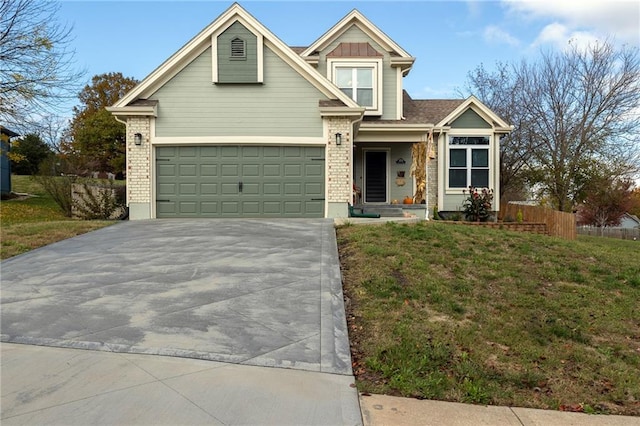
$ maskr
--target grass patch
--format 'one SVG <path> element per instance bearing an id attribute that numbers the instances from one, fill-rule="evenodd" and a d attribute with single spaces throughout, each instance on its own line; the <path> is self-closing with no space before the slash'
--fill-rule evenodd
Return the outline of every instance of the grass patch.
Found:
<path id="1" fill-rule="evenodd" d="M 591 412 L 640 415 L 640 267 L 638 242 L 582 236 L 576 241 L 567 241 L 543 236 L 481 228 L 423 222 L 416 224 L 387 224 L 383 226 L 355 226 L 339 228 L 337 232 L 342 267 L 355 374 L 361 391 L 463 402 L 556 409 L 568 406 L 588 407 Z"/>
<path id="2" fill-rule="evenodd" d="M 47 195 L 39 184 L 29 176 L 12 176 L 13 191 L 17 193 L 25 193 L 31 196 L 0 201 L 0 233 L 1 241 L 0 258 L 5 259 L 54 242 L 94 230 L 115 223 L 111 221 L 83 221 L 66 218 L 54 201 Z"/>

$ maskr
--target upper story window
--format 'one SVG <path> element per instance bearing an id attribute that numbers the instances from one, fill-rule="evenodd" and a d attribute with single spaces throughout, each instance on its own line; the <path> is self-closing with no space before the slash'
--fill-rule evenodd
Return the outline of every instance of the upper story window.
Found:
<path id="1" fill-rule="evenodd" d="M 448 188 L 464 189 L 470 186 L 481 188 L 488 188 L 490 184 L 490 160 L 489 152 L 490 136 L 450 136 L 449 139 L 448 155 L 449 159 L 448 170 Z"/>
<path id="2" fill-rule="evenodd" d="M 338 87 L 361 106 L 370 107 L 374 107 L 373 98 L 374 91 L 373 84 L 373 68 L 369 67 L 355 68 L 341 67 L 337 67 L 335 82 Z"/>
<path id="3" fill-rule="evenodd" d="M 231 40 L 231 51 L 230 58 L 238 60 L 246 59 L 246 43 L 242 38 L 236 37 Z"/>
<path id="4" fill-rule="evenodd" d="M 353 60 L 348 61 L 340 60 L 329 60 L 329 77 L 338 88 L 352 99 L 359 105 L 366 108 L 365 115 L 382 115 L 382 79 L 381 75 L 382 65 L 381 60 L 370 59 L 361 61 Z"/>

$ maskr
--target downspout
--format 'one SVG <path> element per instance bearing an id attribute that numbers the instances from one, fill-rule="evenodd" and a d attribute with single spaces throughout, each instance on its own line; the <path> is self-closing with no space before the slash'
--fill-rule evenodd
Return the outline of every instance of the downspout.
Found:
<path id="1" fill-rule="evenodd" d="M 426 158 L 425 161 L 425 220 L 430 220 L 429 217 L 429 173 L 428 175 L 429 168 L 428 163 L 429 165 L 429 139 L 427 139 L 427 149 L 425 153 Z"/>

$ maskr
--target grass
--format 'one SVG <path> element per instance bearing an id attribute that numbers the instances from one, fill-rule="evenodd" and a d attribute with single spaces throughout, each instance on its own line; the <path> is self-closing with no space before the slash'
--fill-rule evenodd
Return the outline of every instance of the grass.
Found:
<path id="1" fill-rule="evenodd" d="M 543 236 L 472 227 L 423 222 L 416 224 L 341 227 L 337 232 L 343 275 L 354 370 L 360 391 L 462 402 L 617 414 L 640 415 L 640 242 L 588 237 L 567 241 Z"/>
<path id="2" fill-rule="evenodd" d="M 54 242 L 68 238 L 113 224 L 113 221 L 81 221 L 65 217 L 53 200 L 45 193 L 41 186 L 29 176 L 12 176 L 13 191 L 17 193 L 27 193 L 33 196 L 26 198 L 18 198 L 0 201 L 0 233 L 1 241 L 0 258 L 5 259 Z"/>

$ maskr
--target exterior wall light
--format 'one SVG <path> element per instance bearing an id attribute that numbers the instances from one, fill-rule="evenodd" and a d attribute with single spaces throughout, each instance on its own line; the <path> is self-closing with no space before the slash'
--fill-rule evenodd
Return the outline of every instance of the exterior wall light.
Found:
<path id="1" fill-rule="evenodd" d="M 142 144 L 142 134 L 140 133 L 135 133 L 134 136 L 134 144 L 138 146 Z"/>
<path id="2" fill-rule="evenodd" d="M 335 136 L 336 145 L 340 146 L 342 143 L 342 134 L 340 133 L 336 133 Z"/>

